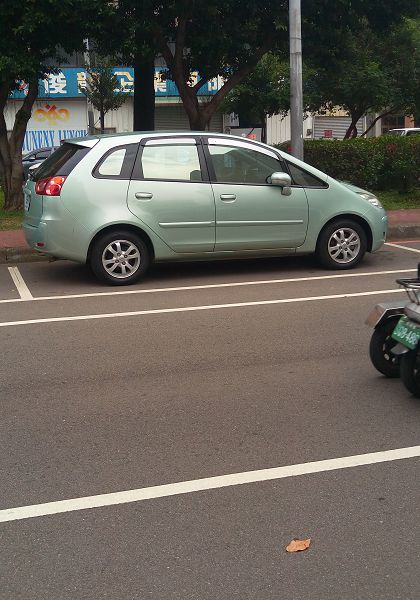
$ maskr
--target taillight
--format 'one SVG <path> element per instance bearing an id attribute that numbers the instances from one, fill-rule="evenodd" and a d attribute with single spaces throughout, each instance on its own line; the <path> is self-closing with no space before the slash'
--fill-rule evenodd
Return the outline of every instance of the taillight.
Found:
<path id="1" fill-rule="evenodd" d="M 35 183 L 35 190 L 36 194 L 40 195 L 55 196 L 60 196 L 61 190 L 66 178 L 65 176 L 55 176 L 41 179 Z"/>

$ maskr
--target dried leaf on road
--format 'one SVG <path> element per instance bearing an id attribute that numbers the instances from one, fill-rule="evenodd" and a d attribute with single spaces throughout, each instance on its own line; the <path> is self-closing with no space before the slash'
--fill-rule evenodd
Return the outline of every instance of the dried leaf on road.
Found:
<path id="1" fill-rule="evenodd" d="M 310 538 L 308 539 L 301 540 L 297 539 L 293 539 L 286 548 L 286 551 L 290 553 L 303 551 L 310 547 L 311 540 Z"/>

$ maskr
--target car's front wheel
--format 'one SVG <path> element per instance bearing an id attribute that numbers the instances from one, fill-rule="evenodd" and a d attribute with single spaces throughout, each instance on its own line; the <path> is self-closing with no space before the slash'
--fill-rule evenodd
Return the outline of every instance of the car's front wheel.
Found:
<path id="1" fill-rule="evenodd" d="M 345 219 L 334 221 L 325 227 L 319 237 L 316 250 L 316 254 L 319 261 L 323 266 L 329 269 L 349 269 L 355 267 L 362 259 L 367 249 L 367 240 L 365 232 L 360 224 L 354 221 Z"/>
<path id="2" fill-rule="evenodd" d="M 90 265 L 97 278 L 106 283 L 114 285 L 127 285 L 138 281 L 144 274 L 148 268 L 150 263 L 150 253 L 146 245 L 140 237 L 129 231 L 120 230 L 110 232 L 102 236 L 95 242 L 90 254 Z"/>

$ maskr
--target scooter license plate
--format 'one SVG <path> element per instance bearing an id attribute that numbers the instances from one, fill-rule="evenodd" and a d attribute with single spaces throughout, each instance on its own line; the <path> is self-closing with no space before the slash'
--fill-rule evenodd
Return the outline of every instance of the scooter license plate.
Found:
<path id="1" fill-rule="evenodd" d="M 420 340 L 420 326 L 413 322 L 409 320 L 406 316 L 402 316 L 398 322 L 393 332 L 391 337 L 398 342 L 399 342 L 408 348 L 412 350 L 416 348 Z"/>

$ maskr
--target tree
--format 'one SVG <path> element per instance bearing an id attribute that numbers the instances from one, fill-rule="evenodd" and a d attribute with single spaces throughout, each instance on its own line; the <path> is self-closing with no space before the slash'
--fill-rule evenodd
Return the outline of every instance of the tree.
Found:
<path id="1" fill-rule="evenodd" d="M 155 104 L 155 58 L 158 53 L 157 43 L 150 26 L 157 3 L 153 0 L 120 0 L 112 4 L 111 12 L 102 20 L 96 20 L 96 30 L 94 34 L 96 45 L 102 54 L 115 55 L 122 64 L 133 66 L 135 82 L 133 104 L 133 131 L 147 131 L 154 130 Z M 121 31 L 125 32 L 123 37 Z"/>
<path id="2" fill-rule="evenodd" d="M 5 197 L 5 209 L 10 210 L 19 209 L 22 205 L 22 185 L 23 175 L 21 159 L 24 136 L 34 102 L 38 95 L 39 79 L 43 79 L 47 74 L 57 72 L 57 65 L 62 58 L 63 52 L 70 53 L 76 50 L 83 50 L 83 41 L 89 30 L 89 24 L 103 12 L 110 9 L 100 0 L 36 0 L 36 6 L 32 0 L 22 0 L 18 3 L 7 0 L 0 0 L 0 169 L 3 173 L 3 186 Z M 22 106 L 17 112 L 12 131 L 8 135 L 4 113 L 6 104 L 12 92 L 22 86 L 22 81 L 27 83 L 27 92 Z"/>
<path id="3" fill-rule="evenodd" d="M 290 87 L 289 64 L 273 53 L 267 53 L 248 76 L 228 94 L 222 105 L 223 112 L 235 112 L 250 122 L 260 123 L 262 127 L 262 141 L 266 143 L 266 117 L 278 114 L 286 115 L 290 108 Z"/>
<path id="4" fill-rule="evenodd" d="M 389 31 L 373 31 L 366 20 L 362 20 L 358 30 L 344 32 L 342 38 L 342 50 L 341 55 L 328 62 L 324 62 L 315 69 L 314 76 L 308 80 L 305 89 L 305 98 L 308 110 L 324 113 L 338 106 L 345 108 L 351 116 L 351 122 L 344 138 L 356 137 L 358 133 L 357 124 L 361 117 L 368 112 L 380 113 L 363 135 L 372 128 L 378 119 L 388 114 L 395 113 L 412 114 L 415 110 L 415 98 L 420 83 L 418 76 L 419 68 L 418 57 L 412 28 L 407 21 Z M 317 57 L 312 55 L 312 65 Z"/>
<path id="5" fill-rule="evenodd" d="M 219 109 L 225 96 L 248 75 L 268 51 L 274 51 L 287 60 L 288 54 L 288 0 L 174 0 L 164 3 L 156 1 L 149 15 L 148 28 L 169 69 L 169 75 L 176 83 L 192 129 L 205 129 L 215 111 Z M 303 23 L 305 46 L 308 52 L 317 51 L 322 47 L 324 56 L 329 57 L 338 56 L 342 47 L 342 35 L 344 31 L 358 30 L 363 17 L 373 31 L 386 30 L 391 23 L 399 22 L 404 15 L 415 14 L 418 0 L 400 0 L 397 6 L 393 0 L 351 0 L 306 0 L 303 6 Z M 206 84 L 216 77 L 221 77 L 224 83 L 208 102 L 199 103 L 199 94 Z"/>
<path id="6" fill-rule="evenodd" d="M 268 50 L 278 52 L 286 61 L 288 57 L 288 0 L 158 0 L 121 0 L 111 3 L 114 13 L 108 25 L 109 35 L 104 35 L 101 22 L 96 38 L 103 44 L 112 46 L 128 64 L 134 64 L 136 85 L 134 102 L 135 124 L 138 102 L 143 101 L 145 111 L 150 113 L 154 97 L 152 83 L 154 58 L 159 54 L 164 57 L 169 71 L 166 75 L 176 83 L 192 129 L 205 129 L 227 94 L 249 74 Z M 385 29 L 393 22 L 397 22 L 405 15 L 414 14 L 417 0 L 399 0 L 398 5 L 392 0 L 306 0 L 303 4 L 303 21 L 305 48 L 309 53 L 322 48 L 326 61 L 340 53 L 342 42 L 342 31 L 358 28 L 361 16 L 365 17 L 373 30 Z M 220 88 L 208 101 L 200 102 L 199 96 L 206 96 L 206 86 L 215 78 L 223 79 Z M 123 27 L 124 37 L 118 34 Z M 144 71 L 140 73 L 141 64 L 145 66 Z"/>
<path id="7" fill-rule="evenodd" d="M 100 117 L 100 127 L 101 133 L 104 133 L 105 127 L 105 116 L 108 112 L 116 110 L 125 102 L 127 96 L 124 92 L 118 91 L 119 81 L 114 73 L 109 60 L 101 58 L 97 60 L 97 66 L 86 66 L 87 75 L 86 86 L 78 88 L 85 95 L 90 103 L 99 111 Z"/>

